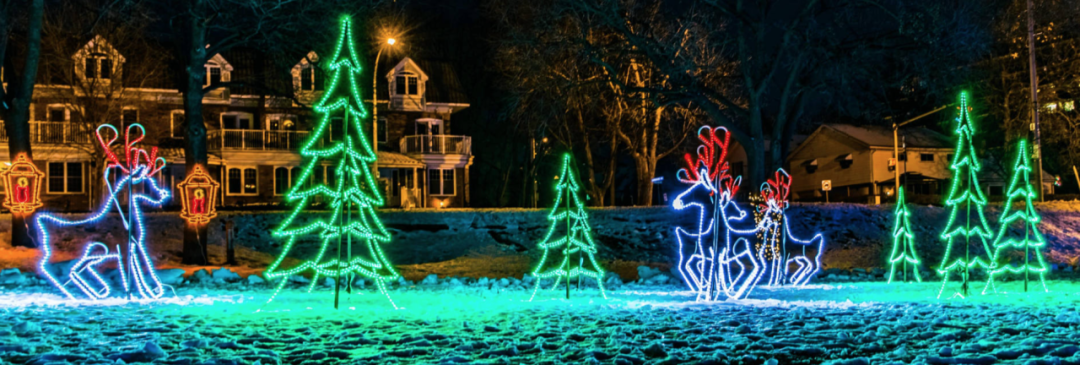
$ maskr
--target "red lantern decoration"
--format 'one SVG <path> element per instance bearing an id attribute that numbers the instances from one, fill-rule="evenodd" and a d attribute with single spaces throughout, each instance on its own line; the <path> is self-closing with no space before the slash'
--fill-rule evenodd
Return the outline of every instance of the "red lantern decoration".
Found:
<path id="1" fill-rule="evenodd" d="M 40 187 L 44 174 L 30 160 L 25 153 L 18 153 L 15 161 L 6 171 L 0 172 L 0 178 L 3 182 L 7 194 L 2 205 L 15 213 L 30 213 L 44 205 L 40 199 Z"/>
<path id="2" fill-rule="evenodd" d="M 182 208 L 181 217 L 190 223 L 203 224 L 208 223 L 212 218 L 216 217 L 216 202 L 217 194 L 220 184 L 212 179 L 206 172 L 202 165 L 195 165 L 194 169 L 186 178 L 186 179 L 177 185 L 179 189 L 182 203 Z"/>

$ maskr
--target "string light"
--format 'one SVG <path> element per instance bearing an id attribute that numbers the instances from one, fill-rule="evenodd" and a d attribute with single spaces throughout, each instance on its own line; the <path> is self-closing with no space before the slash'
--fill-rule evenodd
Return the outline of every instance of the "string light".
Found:
<path id="1" fill-rule="evenodd" d="M 954 132 L 958 137 L 957 145 L 950 168 L 953 173 L 952 183 L 944 205 L 951 208 L 947 224 L 940 236 L 946 243 L 946 248 L 937 271 L 942 278 L 942 285 L 939 291 L 938 298 L 944 293 L 946 285 L 954 271 L 959 271 L 963 282 L 961 292 L 955 293 L 962 297 L 967 295 L 968 284 L 971 268 L 990 268 L 989 262 L 980 255 L 987 255 L 991 252 L 988 240 L 992 239 L 989 226 L 983 212 L 983 207 L 987 200 L 979 188 L 977 175 L 981 167 L 976 156 L 972 140 L 974 133 L 974 127 L 969 115 L 970 109 L 967 104 L 967 93 L 961 93 L 961 103 Z M 975 238 L 981 242 L 982 252 L 975 252 L 976 258 L 970 257 L 971 238 Z M 962 250 L 953 250 L 957 239 L 964 239 L 959 243 L 964 245 Z M 964 208 L 962 220 L 957 219 L 961 213 Z M 970 214 L 974 207 L 975 215 Z"/>
<path id="2" fill-rule="evenodd" d="M 115 261 L 125 293 L 131 294 L 132 284 L 143 299 L 159 299 L 165 292 L 145 245 L 146 232 L 141 205 L 159 206 L 170 197 L 168 190 L 160 188 L 153 176 L 166 165 L 165 159 L 157 156 L 157 148 L 153 147 L 149 152 L 134 146 L 145 137 L 145 129 L 139 124 L 131 124 L 124 132 L 123 161 L 109 148 L 119 137 L 119 132 L 112 125 L 100 125 L 96 131 L 97 138 L 105 153 L 107 161 L 103 175 L 107 197 L 97 211 L 80 220 L 69 220 L 47 213 L 38 214 L 35 219 L 44 252 L 38 266 L 43 276 L 69 298 L 75 299 L 75 295 L 67 287 L 72 284 L 90 299 L 100 299 L 110 295 L 111 287 L 96 270 L 96 266 L 111 261 Z M 98 221 L 111 212 L 114 206 L 128 234 L 127 257 L 123 257 L 118 246 L 112 254 L 104 243 L 92 242 L 85 247 L 83 254 L 70 271 L 68 280 L 61 283 L 46 267 L 52 255 L 48 227 L 90 224 Z M 124 211 L 118 198 L 126 190 L 128 194 L 128 212 Z M 98 288 L 83 276 L 88 271 Z M 120 175 L 114 186 L 111 177 L 114 172 Z M 113 132 L 110 137 L 104 137 L 103 131 Z M 133 189 L 141 184 L 145 189 Z M 138 133 L 133 139 L 133 131 Z"/>
<path id="3" fill-rule="evenodd" d="M 3 182 L 7 194 L 2 205 L 14 213 L 31 213 L 43 205 L 40 196 L 40 189 L 44 174 L 29 158 L 26 153 L 17 153 L 15 161 L 8 169 L 0 173 L 0 178 Z"/>
<path id="4" fill-rule="evenodd" d="M 361 122 L 367 115 L 359 90 L 358 78 L 361 74 L 361 65 L 353 40 L 353 28 L 349 17 L 345 16 L 341 19 L 340 33 L 333 56 L 329 60 L 329 69 L 333 71 L 329 86 L 313 109 L 321 118 L 300 151 L 307 160 L 297 181 L 307 181 L 323 159 L 337 159 L 334 185 L 318 184 L 311 186 L 296 183 L 286 195 L 286 201 L 294 206 L 292 213 L 272 232 L 275 237 L 287 238 L 283 252 L 264 273 L 267 278 L 282 278 L 308 271 L 313 272 L 312 289 L 320 276 L 336 278 L 357 274 L 373 280 L 376 286 L 397 309 L 386 288 L 386 283 L 400 277 L 378 244 L 390 242 L 390 235 L 376 215 L 374 208 L 385 204 L 368 165 L 376 161 L 376 155 L 364 134 Z M 321 245 L 314 258 L 289 269 L 279 270 L 281 263 L 294 246 L 299 236 L 318 233 Z M 343 260 L 325 257 L 331 242 L 339 242 L 341 238 L 361 240 L 367 247 L 360 252 L 353 252 L 349 246 L 350 257 Z M 318 196 L 329 201 L 330 214 L 320 219 L 298 220 L 299 214 Z M 331 119 L 340 116 L 345 131 L 338 140 L 323 144 L 324 137 L 329 135 Z M 271 301 L 283 287 L 285 280 L 281 281 Z M 357 215 L 352 217 L 353 206 L 357 207 Z M 347 86 L 346 93 L 338 90 Z"/>
<path id="5" fill-rule="evenodd" d="M 1046 246 L 1046 242 L 1038 227 L 1041 217 L 1034 208 L 1033 199 L 1037 197 L 1036 191 L 1030 184 L 1029 175 L 1032 171 L 1027 148 L 1026 141 L 1020 140 L 1018 154 L 1009 186 L 1006 200 L 999 218 L 1000 227 L 994 242 L 995 249 L 989 278 L 983 294 L 994 285 L 995 279 L 999 275 L 1009 273 L 1018 274 L 1025 273 L 1025 292 L 1027 289 L 1028 273 L 1037 274 L 1044 291 L 1048 291 L 1045 282 L 1045 275 L 1048 268 L 1040 251 Z M 1002 264 L 1003 256 L 1007 251 L 1023 249 L 1025 259 L 1023 265 Z M 1009 236 L 1008 229 L 1018 221 L 1024 226 L 1025 233 L 1023 239 L 1019 239 Z M 1022 198 L 1023 208 L 1014 210 L 1013 205 L 1016 198 Z M 1035 250 L 1034 255 L 1029 254 L 1029 249 Z M 1035 261 L 1030 261 L 1030 255 L 1035 257 Z"/>
<path id="6" fill-rule="evenodd" d="M 588 216 L 578 194 L 580 188 L 572 168 L 570 154 L 564 155 L 561 178 L 555 188 L 557 195 L 554 205 L 547 217 L 551 224 L 545 236 L 538 246 L 543 252 L 543 256 L 531 274 L 537 278 L 531 300 L 535 297 L 540 288 L 540 279 L 555 278 L 554 283 L 550 289 L 556 289 L 564 280 L 569 289 L 569 280 L 573 278 L 588 277 L 596 280 L 601 294 L 606 299 L 606 294 L 603 281 L 604 271 L 594 258 L 597 250 L 588 221 Z M 563 254 L 556 264 L 544 270 L 552 251 Z M 562 226 L 566 228 L 565 236 L 554 238 Z M 572 260 L 576 254 L 578 260 Z"/>
<path id="7" fill-rule="evenodd" d="M 796 286 L 805 286 L 814 275 L 820 271 L 820 258 L 824 250 L 824 237 L 819 233 L 808 240 L 798 238 L 791 233 L 789 221 L 785 211 L 789 206 L 788 200 L 792 178 L 784 169 L 778 169 L 772 178 L 760 186 L 761 200 L 757 207 L 757 231 L 760 235 L 761 242 L 758 246 L 757 257 L 765 268 L 756 282 L 766 275 L 768 276 L 766 285 L 773 286 L 789 282 Z M 802 254 L 793 254 L 787 250 L 789 241 L 794 244 L 791 248 L 801 249 Z M 816 247 L 813 259 L 806 256 L 806 247 Z M 789 272 L 792 265 L 797 265 L 795 272 Z"/>
<path id="8" fill-rule="evenodd" d="M 217 216 L 216 205 L 217 193 L 221 185 L 209 175 L 201 164 L 196 164 L 190 174 L 181 182 L 177 184 L 181 197 L 182 205 L 181 217 L 191 224 L 206 224 L 213 218 Z"/>
<path id="9" fill-rule="evenodd" d="M 898 264 L 904 273 L 906 282 L 906 267 L 910 265 L 912 273 L 917 282 L 922 282 L 919 270 L 921 262 L 916 252 L 915 241 L 915 236 L 911 229 L 909 220 L 910 212 L 907 207 L 904 196 L 903 187 L 898 192 L 895 215 L 896 219 L 893 231 L 893 244 L 889 259 L 890 270 L 887 283 L 892 283 Z"/>

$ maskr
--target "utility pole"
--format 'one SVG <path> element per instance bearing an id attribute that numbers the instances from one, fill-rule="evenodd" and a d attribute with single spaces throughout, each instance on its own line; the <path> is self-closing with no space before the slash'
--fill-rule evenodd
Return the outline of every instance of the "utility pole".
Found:
<path id="1" fill-rule="evenodd" d="M 1045 193 L 1043 185 L 1043 175 L 1041 147 L 1041 138 L 1039 124 L 1038 83 L 1036 64 L 1034 23 L 1033 16 L 1033 0 L 1027 0 L 1028 45 L 1029 51 L 1030 79 L 1032 110 L 1032 122 L 1030 127 L 1034 134 L 1033 149 L 1033 154 L 1036 161 L 1037 169 L 1037 179 L 1040 192 L 1039 193 L 1040 201 L 1045 201 Z"/>

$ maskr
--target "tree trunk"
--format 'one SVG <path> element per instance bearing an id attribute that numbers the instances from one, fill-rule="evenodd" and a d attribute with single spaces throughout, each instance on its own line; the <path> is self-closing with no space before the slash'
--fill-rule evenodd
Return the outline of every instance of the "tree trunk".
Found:
<path id="1" fill-rule="evenodd" d="M 41 33 L 43 10 L 43 0 L 35 0 L 31 2 L 27 34 L 27 50 L 23 73 L 9 83 L 8 108 L 4 116 L 6 132 L 8 137 L 9 157 L 12 162 L 19 153 L 24 153 L 33 161 L 33 157 L 30 141 L 30 130 L 29 125 L 30 113 L 29 109 L 33 94 L 41 50 Z M 29 215 L 12 214 L 11 246 L 16 247 L 36 247 L 25 222 Z M 5 7 L 1 16 L 5 29 L 9 26 L 8 19 L 10 15 L 9 10 Z M 3 42 L 3 47 L 6 55 L 7 39 L 5 35 Z M 4 56 L 0 55 L 1 62 Z"/>
<path id="2" fill-rule="evenodd" d="M 207 131 L 203 122 L 202 110 L 203 88 L 205 84 L 205 62 L 208 57 L 205 46 L 205 36 L 206 30 L 204 24 L 196 20 L 189 20 L 186 25 L 190 27 L 189 42 L 186 49 L 188 53 L 184 88 L 181 90 L 184 104 L 186 126 L 185 143 L 185 157 L 186 173 L 191 173 L 196 165 L 206 166 L 208 159 L 208 150 Z M 185 224 L 182 263 L 190 265 L 208 265 L 206 228 L 189 224 Z"/>

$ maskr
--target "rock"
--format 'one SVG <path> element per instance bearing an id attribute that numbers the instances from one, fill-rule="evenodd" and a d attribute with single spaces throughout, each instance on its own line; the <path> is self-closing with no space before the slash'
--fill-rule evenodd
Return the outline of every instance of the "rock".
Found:
<path id="1" fill-rule="evenodd" d="M 430 274 L 424 278 L 420 283 L 422 285 L 437 285 L 438 283 L 438 276 L 435 274 Z"/>
<path id="2" fill-rule="evenodd" d="M 497 283 L 501 287 L 506 287 L 510 285 L 510 281 L 509 280 L 505 278 L 500 278 Z"/>
<path id="3" fill-rule="evenodd" d="M 177 285 L 182 283 L 184 279 L 183 275 L 185 272 L 185 270 L 176 268 L 178 269 L 168 269 L 156 270 L 156 274 L 162 284 L 171 285 Z"/>
<path id="4" fill-rule="evenodd" d="M 487 278 L 487 277 L 483 277 L 479 279 L 476 284 L 478 286 L 488 286 L 490 283 L 490 279 Z"/>
<path id="5" fill-rule="evenodd" d="M 155 342 L 147 342 L 144 346 L 143 351 L 149 358 L 154 359 L 158 359 L 162 358 L 167 357 L 167 353 Z"/>
<path id="6" fill-rule="evenodd" d="M 462 281 L 457 278 L 450 278 L 447 284 L 453 287 L 459 287 L 463 285 Z"/>
<path id="7" fill-rule="evenodd" d="M 530 285 L 534 282 L 536 278 L 530 274 L 524 274 L 523 276 L 522 283 L 526 285 Z"/>
<path id="8" fill-rule="evenodd" d="M 876 333 L 880 336 L 889 336 L 893 334 L 894 332 L 890 327 L 882 325 L 878 327 Z"/>
<path id="9" fill-rule="evenodd" d="M 207 281 L 213 277 L 211 275 L 206 269 L 202 269 L 195 272 L 189 279 L 196 282 L 203 282 Z"/>
<path id="10" fill-rule="evenodd" d="M 11 268 L 0 271 L 0 284 L 15 285 L 24 285 L 27 281 L 26 277 L 20 273 L 19 269 L 15 268 Z"/>
<path id="11" fill-rule="evenodd" d="M 623 284 L 621 277 L 617 273 L 611 272 L 607 272 L 605 275 L 605 284 L 609 286 L 617 286 Z"/>
<path id="12" fill-rule="evenodd" d="M 328 287 L 332 287 L 335 285 L 335 281 L 334 278 L 326 277 L 328 278 L 324 278 L 323 285 L 324 286 Z"/>
<path id="13" fill-rule="evenodd" d="M 659 269 L 655 269 L 647 266 L 638 266 L 637 269 L 639 276 L 639 278 L 643 280 L 647 280 L 652 278 L 663 273 Z"/>
<path id="14" fill-rule="evenodd" d="M 44 269 L 50 273 L 53 277 L 63 281 L 67 278 L 73 265 L 77 263 L 77 260 L 70 260 L 59 262 L 46 264 Z"/>
<path id="15" fill-rule="evenodd" d="M 642 348 L 642 352 L 646 355 L 653 358 L 662 358 L 667 357 L 667 353 L 659 342 L 654 342 L 643 349 Z"/>
<path id="16" fill-rule="evenodd" d="M 252 274 L 247 277 L 247 283 L 251 285 L 260 285 L 266 282 L 264 279 L 257 274 Z"/>
<path id="17" fill-rule="evenodd" d="M 300 275 L 293 275 L 288 278 L 289 282 L 295 283 L 304 284 L 310 283 L 310 279 L 307 279 L 307 278 Z"/>
<path id="18" fill-rule="evenodd" d="M 226 282 L 233 282 L 240 281 L 241 277 L 236 273 L 226 268 L 222 267 L 221 268 L 214 270 L 211 276 L 215 281 Z"/>
<path id="19" fill-rule="evenodd" d="M 19 336 L 23 336 L 32 335 L 40 331 L 40 327 L 36 323 L 28 321 L 23 321 L 16 324 L 12 327 L 12 331 Z"/>

